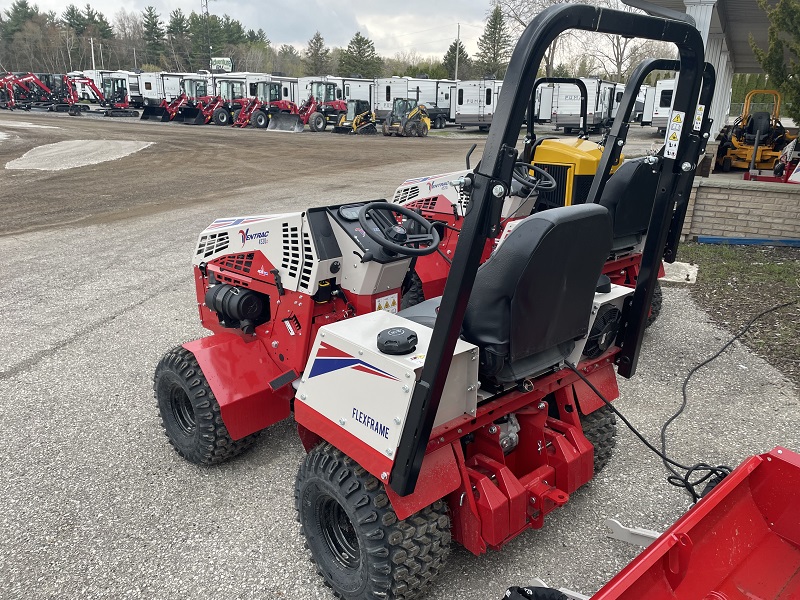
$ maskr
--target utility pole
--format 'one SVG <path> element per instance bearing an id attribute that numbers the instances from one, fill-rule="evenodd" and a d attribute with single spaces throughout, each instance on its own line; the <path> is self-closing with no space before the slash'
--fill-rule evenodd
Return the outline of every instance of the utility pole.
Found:
<path id="1" fill-rule="evenodd" d="M 133 48 L 133 54 L 135 70 L 138 68 L 137 61 L 135 45 Z"/>
<path id="2" fill-rule="evenodd" d="M 455 62 L 454 79 L 458 81 L 458 68 L 460 49 L 460 22 L 457 25 L 457 40 L 456 49 Z"/>
<path id="3" fill-rule="evenodd" d="M 104 62 L 102 45 L 101 43 L 99 46 L 101 62 L 101 69 L 105 70 Z"/>
<path id="4" fill-rule="evenodd" d="M 91 52 L 92 64 L 92 70 L 96 70 L 95 58 L 94 51 L 93 39 L 94 38 L 90 37 Z"/>
<path id="5" fill-rule="evenodd" d="M 212 48 L 211 44 L 210 31 L 210 18 L 208 4 L 208 0 L 201 0 L 201 12 L 205 20 L 206 38 L 208 48 L 209 66 L 209 70 L 211 70 Z"/>

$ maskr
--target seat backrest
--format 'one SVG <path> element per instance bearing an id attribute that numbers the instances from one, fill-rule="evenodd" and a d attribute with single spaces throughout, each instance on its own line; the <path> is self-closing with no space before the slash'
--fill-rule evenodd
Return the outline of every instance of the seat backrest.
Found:
<path id="1" fill-rule="evenodd" d="M 612 224 L 613 237 L 615 240 L 630 236 L 641 235 L 647 232 L 655 199 L 659 177 L 659 173 L 642 158 L 625 161 L 608 180 L 598 203 L 608 209 Z"/>
<path id="2" fill-rule="evenodd" d="M 607 209 L 595 204 L 556 208 L 532 215 L 521 221 L 478 271 L 466 312 L 463 327 L 463 338 L 500 358 L 500 363 L 513 363 L 586 335 L 596 284 L 611 247 L 611 225 Z"/>
<path id="3" fill-rule="evenodd" d="M 749 119 L 745 130 L 745 134 L 755 136 L 760 130 L 762 139 L 768 134 L 771 128 L 771 117 L 769 112 L 753 112 Z"/>

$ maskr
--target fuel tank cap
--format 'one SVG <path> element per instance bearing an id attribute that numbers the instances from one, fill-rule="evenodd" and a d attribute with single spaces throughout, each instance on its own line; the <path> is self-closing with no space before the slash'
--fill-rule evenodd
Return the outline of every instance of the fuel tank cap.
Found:
<path id="1" fill-rule="evenodd" d="M 391 355 L 403 355 L 414 351 L 418 341 L 417 335 L 413 330 L 403 327 L 393 327 L 380 332 L 377 337 L 377 345 L 380 352 Z"/>

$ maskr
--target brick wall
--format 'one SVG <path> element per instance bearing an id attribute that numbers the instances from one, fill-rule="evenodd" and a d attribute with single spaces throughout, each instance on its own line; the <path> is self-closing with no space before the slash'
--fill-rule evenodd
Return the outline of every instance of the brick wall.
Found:
<path id="1" fill-rule="evenodd" d="M 714 176 L 708 178 L 696 178 L 682 233 L 692 239 L 698 236 L 717 236 L 737 238 L 800 239 L 800 185 L 753 182 Z"/>

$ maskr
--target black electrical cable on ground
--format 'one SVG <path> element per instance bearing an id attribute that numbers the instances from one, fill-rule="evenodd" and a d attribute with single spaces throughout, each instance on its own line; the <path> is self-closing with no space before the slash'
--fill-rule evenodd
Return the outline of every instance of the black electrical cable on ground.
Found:
<path id="1" fill-rule="evenodd" d="M 669 425 L 681 415 L 687 404 L 687 386 L 691 378 L 698 370 L 707 365 L 717 358 L 735 341 L 743 336 L 757 320 L 772 312 L 798 303 L 800 300 L 795 300 L 772 307 L 761 312 L 754 317 L 732 338 L 713 355 L 694 367 L 685 378 L 682 385 L 682 403 L 678 410 L 665 422 L 661 429 L 661 450 L 652 445 L 626 418 L 611 402 L 606 399 L 575 365 L 567 361 L 566 364 L 623 422 L 640 440 L 645 446 L 661 458 L 665 466 L 671 473 L 667 479 L 670 484 L 683 488 L 689 493 L 694 503 L 702 497 L 702 492 L 698 492 L 696 488 L 700 485 L 707 482 L 715 484 L 720 481 L 733 470 L 729 467 L 724 465 L 714 466 L 704 463 L 687 466 L 675 461 L 666 454 L 666 432 Z M 678 469 L 686 473 L 681 474 Z"/>

